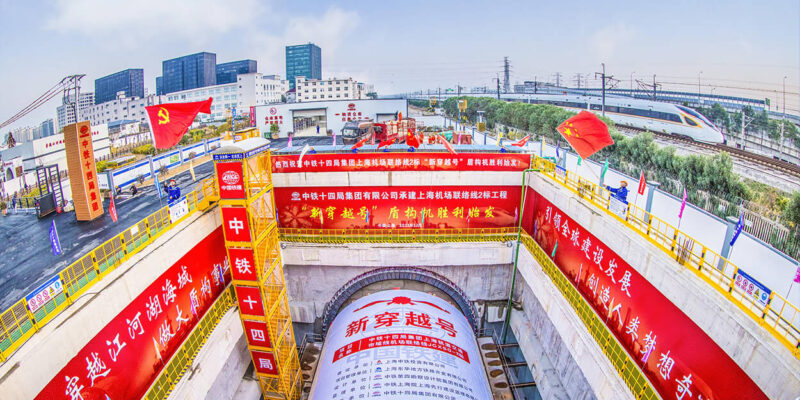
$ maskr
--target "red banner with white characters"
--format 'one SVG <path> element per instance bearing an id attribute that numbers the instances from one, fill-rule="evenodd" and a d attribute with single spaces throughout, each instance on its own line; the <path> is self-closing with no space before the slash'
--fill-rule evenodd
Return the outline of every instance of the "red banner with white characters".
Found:
<path id="1" fill-rule="evenodd" d="M 189 333 L 230 281 L 222 229 L 217 229 L 194 247 L 151 284 L 81 349 L 38 395 L 36 399 L 70 399 L 99 400 L 140 399 Z"/>
<path id="2" fill-rule="evenodd" d="M 517 221 L 521 190 L 519 186 L 415 186 L 367 187 L 350 186 L 346 187 L 275 187 L 275 202 L 278 215 L 279 226 L 286 228 L 348 229 L 425 228 L 489 228 L 512 227 Z"/>
<path id="3" fill-rule="evenodd" d="M 644 372 L 664 399 L 767 399 L 765 395 L 741 368 L 699 327 L 686 315 L 624 260 L 593 235 L 535 191 L 527 188 L 524 218 L 530 218 L 523 225 L 549 256 L 555 252 L 555 263 L 589 302 Z"/>
<path id="4" fill-rule="evenodd" d="M 457 154 L 443 153 L 424 153 L 420 152 L 406 153 L 381 153 L 305 154 L 300 166 L 299 155 L 272 155 L 272 173 L 309 172 L 373 171 L 429 171 L 433 170 L 472 171 L 521 171 L 530 167 L 530 155 L 521 153 L 461 153 Z"/>

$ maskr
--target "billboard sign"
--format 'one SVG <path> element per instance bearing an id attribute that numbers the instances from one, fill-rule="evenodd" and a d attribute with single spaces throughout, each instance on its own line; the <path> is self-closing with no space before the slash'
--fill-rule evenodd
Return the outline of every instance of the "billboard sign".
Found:
<path id="1" fill-rule="evenodd" d="M 87 221 L 92 220 L 103 214 L 102 200 L 96 172 L 92 134 L 89 121 L 84 121 L 78 123 L 65 126 L 63 131 L 69 178 L 75 212 L 78 221 Z"/>
<path id="2" fill-rule="evenodd" d="M 344 187 L 275 187 L 275 200 L 279 226 L 286 228 L 353 229 L 435 228 L 439 229 L 458 228 L 490 228 L 513 227 L 517 221 L 521 190 L 519 186 L 367 186 L 348 186 Z"/>
<path id="3" fill-rule="evenodd" d="M 26 296 L 26 301 L 30 312 L 34 313 L 51 300 L 63 292 L 63 286 L 61 282 L 60 277 L 56 275 Z"/>
<path id="4" fill-rule="evenodd" d="M 472 328 L 460 310 L 442 299 L 426 293 L 409 290 L 387 290 L 359 298 L 341 310 L 329 328 L 309 398 L 313 400 L 326 399 L 373 398 L 392 400 L 416 398 L 444 398 L 456 400 L 488 399 L 492 397 L 482 360 Z"/>
<path id="5" fill-rule="evenodd" d="M 309 172 L 373 171 L 522 171 L 530 167 L 530 155 L 522 153 L 462 153 L 458 154 L 442 153 L 429 153 L 416 152 L 412 153 L 372 153 L 338 154 L 308 154 L 304 155 L 301 166 L 299 155 L 274 155 L 272 157 L 272 173 Z"/>
<path id="6" fill-rule="evenodd" d="M 190 250 L 152 283 L 90 340 L 45 387 L 38 395 L 36 399 L 82 399 L 86 400 L 125 399 L 140 399 L 187 336 L 226 286 L 229 279 L 222 229 L 217 229 Z"/>
<path id="7" fill-rule="evenodd" d="M 600 240 L 537 192 L 528 188 L 523 225 L 547 254 L 603 319 L 607 325 L 663 398 L 685 398 L 722 399 L 742 398 L 753 399 L 767 399 L 763 392 L 723 349 L 685 314 L 634 268 Z"/>

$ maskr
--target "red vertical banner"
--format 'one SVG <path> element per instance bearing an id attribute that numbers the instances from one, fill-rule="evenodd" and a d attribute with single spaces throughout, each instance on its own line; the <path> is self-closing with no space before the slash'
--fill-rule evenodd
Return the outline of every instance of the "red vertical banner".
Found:
<path id="1" fill-rule="evenodd" d="M 278 370 L 274 354 L 270 352 L 253 350 L 251 351 L 255 369 L 259 373 L 267 375 L 276 376 L 278 375 Z"/>
<path id="2" fill-rule="evenodd" d="M 233 280 L 238 281 L 252 281 L 253 284 L 257 279 L 256 265 L 254 258 L 253 250 L 246 248 L 229 248 L 228 250 L 231 267 L 231 272 Z"/>
<path id="3" fill-rule="evenodd" d="M 241 315 L 259 316 L 262 317 L 265 315 L 265 311 L 259 289 L 258 287 L 240 286 L 235 286 L 235 290 L 237 297 Z"/>
<path id="4" fill-rule="evenodd" d="M 128 399 L 141 399 L 166 364 L 226 286 L 229 279 L 227 272 L 228 264 L 221 230 L 217 229 L 195 246 L 152 283 L 90 340 L 45 387 L 38 395 L 36 399 L 82 399 L 87 400 Z"/>
<path id="5" fill-rule="evenodd" d="M 722 399 L 766 399 L 764 393 L 736 363 L 707 334 L 635 269 L 604 243 L 535 191 L 528 190 L 524 218 L 530 218 L 529 208 L 533 210 L 532 220 L 522 224 L 548 255 L 554 254 L 554 262 L 581 294 L 588 301 L 643 371 L 663 398 Z"/>
<path id="6" fill-rule="evenodd" d="M 255 106 L 250 106 L 250 115 L 249 113 L 250 119 L 250 125 L 251 127 L 255 127 L 256 125 Z"/>
<path id="7" fill-rule="evenodd" d="M 243 327 L 249 343 L 252 346 L 263 347 L 268 348 L 272 347 L 266 322 L 260 321 L 243 320 Z"/>
<path id="8" fill-rule="evenodd" d="M 223 223 L 223 232 L 224 230 L 226 240 L 230 242 L 250 242 L 251 240 L 250 230 L 246 208 L 240 207 L 221 207 L 221 211 Z"/>
<path id="9" fill-rule="evenodd" d="M 236 161 L 234 162 L 217 162 L 215 165 L 220 194 L 220 199 L 243 199 L 246 197 L 242 165 L 242 161 Z"/>

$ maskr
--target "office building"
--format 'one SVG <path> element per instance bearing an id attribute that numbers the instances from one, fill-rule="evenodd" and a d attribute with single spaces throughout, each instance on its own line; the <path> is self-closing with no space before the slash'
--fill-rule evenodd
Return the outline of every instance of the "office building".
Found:
<path id="1" fill-rule="evenodd" d="M 162 103 L 163 96 L 153 95 L 142 97 L 128 97 L 120 94 L 116 99 L 99 104 L 94 105 L 86 109 L 83 115 L 84 119 L 88 119 L 92 125 L 107 124 L 111 124 L 123 120 L 127 120 L 141 122 L 148 122 L 148 116 L 144 107 Z"/>
<path id="2" fill-rule="evenodd" d="M 366 97 L 366 93 L 362 93 L 359 89 L 359 83 L 350 78 L 333 78 L 324 80 L 312 79 L 307 79 L 303 76 L 296 77 L 296 91 L 295 98 L 296 102 L 303 102 L 329 100 L 354 100 L 361 99 Z"/>
<path id="3" fill-rule="evenodd" d="M 220 120 L 229 117 L 233 109 L 237 110 L 236 115 L 248 114 L 251 106 L 264 105 L 280 101 L 280 97 L 285 94 L 285 88 L 289 86 L 287 81 L 273 75 L 265 76 L 259 73 L 239 74 L 236 82 L 193 89 L 170 93 L 162 97 L 163 101 L 168 103 L 179 102 L 192 102 L 205 100 L 210 97 L 213 99 L 211 107 L 211 114 L 198 114 L 199 121 Z"/>
<path id="4" fill-rule="evenodd" d="M 54 123 L 53 119 L 48 119 L 36 126 L 27 126 L 18 128 L 12 131 L 12 134 L 17 143 L 29 142 L 35 140 L 51 136 L 54 134 Z"/>
<path id="5" fill-rule="evenodd" d="M 223 84 L 237 82 L 237 75 L 242 74 L 257 73 L 257 62 L 254 60 L 240 60 L 216 65 L 216 84 Z"/>
<path id="6" fill-rule="evenodd" d="M 201 52 L 168 60 L 162 62 L 162 80 L 160 89 L 163 94 L 165 94 L 208 86 L 216 85 L 216 53 Z"/>
<path id="7" fill-rule="evenodd" d="M 311 43 L 301 45 L 287 46 L 285 50 L 286 54 L 286 76 L 291 89 L 295 88 L 296 84 L 295 79 L 300 76 L 310 79 L 322 79 L 321 68 L 321 48 Z"/>
<path id="8" fill-rule="evenodd" d="M 99 104 L 116 99 L 119 92 L 123 92 L 126 97 L 144 97 L 143 69 L 128 69 L 95 80 L 95 104 Z"/>
<path id="9" fill-rule="evenodd" d="M 63 104 L 57 107 L 57 114 L 59 131 L 65 126 L 76 122 L 75 108 L 72 103 L 74 102 L 75 96 L 73 94 L 69 96 L 69 102 L 66 98 L 62 102 Z M 81 121 L 86 120 L 85 110 L 94 105 L 94 92 L 87 92 L 85 93 L 80 93 L 77 109 Z"/>

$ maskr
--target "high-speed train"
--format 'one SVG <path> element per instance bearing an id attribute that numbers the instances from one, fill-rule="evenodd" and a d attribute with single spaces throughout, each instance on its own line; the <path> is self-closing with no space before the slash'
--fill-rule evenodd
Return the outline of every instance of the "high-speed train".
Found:
<path id="1" fill-rule="evenodd" d="M 623 97 L 613 97 L 607 96 L 605 102 L 605 115 L 618 124 L 689 138 L 696 141 L 716 144 L 725 142 L 724 134 L 716 127 L 704 116 L 692 109 L 674 104 Z M 512 94 L 503 96 L 504 98 L 533 104 L 550 104 L 573 110 L 587 110 L 600 115 L 602 111 L 602 98 L 598 96 L 592 96 L 561 94 Z"/>

